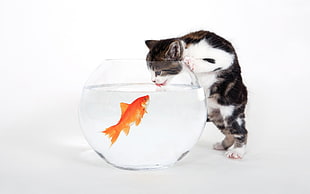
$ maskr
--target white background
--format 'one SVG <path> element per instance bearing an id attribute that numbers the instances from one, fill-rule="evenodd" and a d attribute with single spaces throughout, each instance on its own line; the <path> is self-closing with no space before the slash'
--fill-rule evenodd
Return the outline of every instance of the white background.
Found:
<path id="1" fill-rule="evenodd" d="M 185 193 L 310 193 L 310 187 L 308 182 L 310 173 L 309 138 L 309 88 L 310 2 L 305 0 L 294 0 L 226 1 L 222 0 L 210 1 L 176 1 L 160 0 L 154 1 L 54 0 L 0 0 L 0 81 L 1 85 L 0 106 L 0 193 L 32 193 Z M 144 58 L 147 52 L 143 40 L 175 37 L 200 29 L 213 31 L 231 41 L 236 48 L 243 71 L 243 77 L 249 91 L 249 103 L 247 111 L 247 125 L 249 132 L 248 150 L 244 159 L 239 161 L 226 159 L 223 152 L 212 150 L 212 144 L 223 137 L 215 127 L 209 124 L 200 140 L 187 157 L 172 168 L 158 171 L 135 172 L 116 169 L 107 164 L 92 151 L 83 137 L 78 121 L 78 104 L 83 85 L 92 71 L 106 58 Z"/>

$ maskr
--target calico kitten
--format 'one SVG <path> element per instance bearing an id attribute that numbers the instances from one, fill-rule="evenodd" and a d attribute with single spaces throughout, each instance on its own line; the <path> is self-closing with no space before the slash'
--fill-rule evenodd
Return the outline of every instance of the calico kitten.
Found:
<path id="1" fill-rule="evenodd" d="M 224 141 L 214 144 L 214 149 L 219 150 L 227 150 L 226 155 L 228 158 L 239 159 L 243 157 L 245 153 L 245 148 L 247 141 L 247 131 L 245 125 L 245 107 L 247 103 L 247 90 L 242 81 L 241 71 L 236 53 L 231 43 L 214 33 L 207 31 L 197 31 L 181 37 L 161 40 L 149 40 L 145 41 L 149 51 L 147 55 L 147 64 L 152 73 L 152 80 L 156 85 L 161 86 L 166 85 L 174 76 L 182 71 L 185 67 L 189 67 L 196 75 L 199 81 L 200 85 L 205 89 L 208 113 L 208 120 L 214 123 L 217 127 L 225 136 Z"/>

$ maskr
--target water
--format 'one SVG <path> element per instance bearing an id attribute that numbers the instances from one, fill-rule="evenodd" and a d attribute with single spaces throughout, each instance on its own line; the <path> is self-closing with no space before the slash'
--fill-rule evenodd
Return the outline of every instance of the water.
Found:
<path id="1" fill-rule="evenodd" d="M 160 88 L 150 84 L 132 84 L 128 85 L 107 85 L 85 86 L 80 105 L 80 121 L 86 138 L 95 151 L 109 163 L 120 168 L 131 169 L 145 169 L 160 168 L 173 165 L 177 161 L 191 149 L 198 140 L 206 121 L 205 98 L 202 88 L 193 88 L 189 86 L 179 85 L 171 85 Z M 111 126 L 117 124 L 121 115 L 120 102 L 131 103 L 137 98 L 146 95 L 150 96 L 149 104 L 147 108 L 147 112 L 138 126 L 132 125 L 128 137 L 122 132 L 115 143 L 111 146 L 110 140 L 102 131 Z"/>

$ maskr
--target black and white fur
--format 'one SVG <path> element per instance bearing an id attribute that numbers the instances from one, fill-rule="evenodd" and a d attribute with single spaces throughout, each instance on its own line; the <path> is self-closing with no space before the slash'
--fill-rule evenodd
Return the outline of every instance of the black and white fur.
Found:
<path id="1" fill-rule="evenodd" d="M 196 75 L 199 81 L 200 85 L 205 89 L 208 113 L 208 120 L 214 123 L 217 127 L 225 136 L 224 140 L 214 145 L 214 149 L 219 150 L 226 150 L 226 157 L 234 159 L 239 159 L 243 157 L 245 153 L 245 149 L 247 141 L 247 131 L 245 125 L 245 107 L 247 103 L 247 90 L 242 81 L 241 72 L 238 60 L 237 55 L 231 43 L 214 33 L 207 31 L 197 31 L 178 38 L 167 39 L 163 40 L 147 40 L 146 44 L 150 50 L 147 56 L 148 65 L 153 73 L 152 79 L 154 83 L 160 86 L 167 84 L 172 77 L 183 70 L 185 66 L 189 67 Z"/>

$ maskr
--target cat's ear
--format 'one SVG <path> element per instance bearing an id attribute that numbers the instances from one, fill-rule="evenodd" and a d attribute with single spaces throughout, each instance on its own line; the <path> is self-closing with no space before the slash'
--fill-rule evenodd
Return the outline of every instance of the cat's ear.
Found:
<path id="1" fill-rule="evenodd" d="M 175 41 L 174 41 L 170 44 L 168 49 L 165 54 L 167 58 L 174 60 L 180 60 L 182 57 L 183 50 L 183 46 L 181 42 L 182 41 L 177 40 Z"/>
<path id="2" fill-rule="evenodd" d="M 156 43 L 157 45 L 158 40 L 146 40 L 145 43 L 149 49 L 152 49 L 155 45 Z"/>

